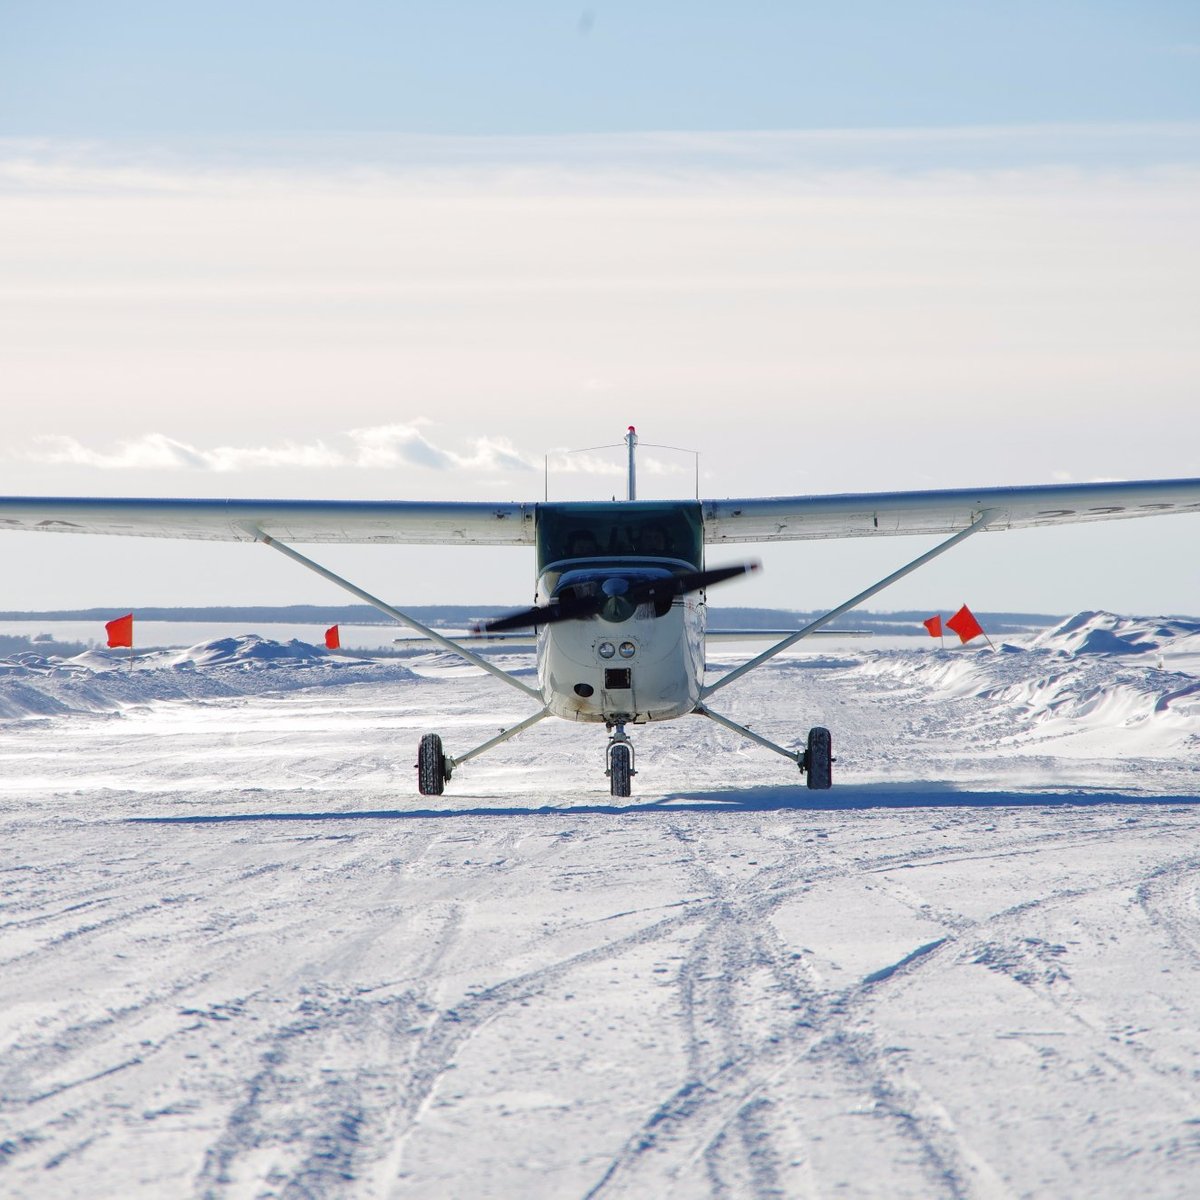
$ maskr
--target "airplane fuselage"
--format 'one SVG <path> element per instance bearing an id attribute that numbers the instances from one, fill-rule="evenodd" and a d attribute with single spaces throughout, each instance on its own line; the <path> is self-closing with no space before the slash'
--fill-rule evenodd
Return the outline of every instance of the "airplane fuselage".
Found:
<path id="1" fill-rule="evenodd" d="M 692 712 L 699 700 L 704 668 L 705 603 L 697 594 L 676 598 L 661 617 L 651 604 L 643 604 L 623 620 L 612 621 L 600 616 L 545 626 L 538 633 L 538 677 L 545 703 L 556 716 L 573 720 L 612 723 L 623 721 L 638 723 L 674 718 Z"/>
<path id="2" fill-rule="evenodd" d="M 540 625 L 538 636 L 538 675 L 543 701 L 554 715 L 571 720 L 612 724 L 670 719 L 691 713 L 699 701 L 704 671 L 705 600 L 703 590 L 636 604 L 629 599 L 639 587 L 703 568 L 703 543 L 699 504 L 684 503 L 613 502 L 606 504 L 539 505 L 537 520 L 538 575 L 535 604 L 587 605 L 598 610 L 584 617 Z"/>

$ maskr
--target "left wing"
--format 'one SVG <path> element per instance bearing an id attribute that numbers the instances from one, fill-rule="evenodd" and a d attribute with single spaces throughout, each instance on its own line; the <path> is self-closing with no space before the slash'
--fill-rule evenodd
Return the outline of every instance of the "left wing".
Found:
<path id="1" fill-rule="evenodd" d="M 984 512 L 992 513 L 988 531 L 1200 511 L 1200 479 L 1187 479 L 995 488 L 869 493 L 734 500 L 703 500 L 704 539 L 707 543 L 776 541 L 919 534 L 949 534 L 968 527 Z"/>
<path id="2" fill-rule="evenodd" d="M 227 541 L 254 541 L 257 530 L 284 541 L 308 543 L 381 543 L 495 545 L 532 545 L 534 541 L 534 505 L 461 502 L 54 498 L 0 497 L 0 530 L 121 535 Z"/>

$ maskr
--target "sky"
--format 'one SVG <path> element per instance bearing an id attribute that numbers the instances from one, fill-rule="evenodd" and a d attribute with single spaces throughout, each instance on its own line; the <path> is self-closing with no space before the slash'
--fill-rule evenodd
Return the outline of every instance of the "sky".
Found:
<path id="1" fill-rule="evenodd" d="M 0 458 L 5 494 L 536 500 L 554 498 L 620 494 L 620 452 L 563 453 L 617 442 L 632 422 L 646 442 L 698 452 L 702 496 L 752 496 L 1200 475 L 1200 8 L 1190 3 L 505 4 L 0 3 L 0 402 L 6 423 Z M 873 601 L 873 606 L 1200 613 L 1199 517 L 979 537 Z M 331 586 L 254 547 L 12 534 L 6 538 L 0 608 L 336 602 Z M 532 587 L 529 551 L 332 547 L 317 556 L 395 603 L 526 603 Z M 917 539 L 762 546 L 763 572 L 713 593 L 712 602 L 807 608 L 837 603 L 927 548 Z M 645 447 L 642 495 L 692 495 L 693 455 Z"/>

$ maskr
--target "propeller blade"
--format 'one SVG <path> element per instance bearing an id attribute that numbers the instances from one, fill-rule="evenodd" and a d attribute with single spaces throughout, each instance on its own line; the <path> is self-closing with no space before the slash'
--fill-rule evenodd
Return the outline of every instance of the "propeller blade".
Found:
<path id="1" fill-rule="evenodd" d="M 760 563 L 752 561 L 703 571 L 688 572 L 634 584 L 629 591 L 629 598 L 636 603 L 656 602 L 697 591 L 707 587 L 760 569 Z"/>
<path id="2" fill-rule="evenodd" d="M 654 603 L 662 616 L 672 599 L 759 569 L 757 561 L 700 571 L 696 571 L 631 583 L 624 593 L 616 593 L 635 607 L 645 603 Z M 564 595 L 547 605 L 528 608 L 484 623 L 476 628 L 476 632 L 492 633 L 552 624 L 567 620 L 582 619 L 597 615 L 613 597 L 601 588 L 595 594 L 584 596 Z"/>
<path id="3" fill-rule="evenodd" d="M 478 630 L 490 633 L 516 629 L 533 628 L 566 620 L 586 618 L 595 615 L 608 597 L 602 594 L 594 597 L 578 598 L 562 598 L 544 606 L 535 606 L 483 623 Z"/>

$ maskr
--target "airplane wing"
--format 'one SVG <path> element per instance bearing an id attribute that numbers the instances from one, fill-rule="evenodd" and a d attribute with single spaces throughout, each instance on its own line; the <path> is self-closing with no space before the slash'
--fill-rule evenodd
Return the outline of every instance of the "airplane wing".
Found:
<path id="1" fill-rule="evenodd" d="M 470 502 L 0 497 L 0 529 L 253 542 L 256 529 L 285 542 L 492 545 L 533 545 L 537 504 Z M 985 510 L 993 514 L 988 531 L 1200 511 L 1200 478 L 997 488 L 868 493 L 701 501 L 705 540 L 709 544 L 851 537 L 951 533 L 965 528 Z"/>
<path id="2" fill-rule="evenodd" d="M 896 492 L 702 501 L 705 540 L 708 544 L 918 534 L 950 534 L 967 527 L 984 512 L 993 513 L 987 532 L 1047 525 L 1200 512 L 1200 479 L 1185 479 L 993 488 Z"/>
<path id="3" fill-rule="evenodd" d="M 486 545 L 532 545 L 534 541 L 534 505 L 458 502 L 56 498 L 0 497 L 0 530 L 117 535 L 253 542 L 257 529 L 283 541 L 307 543 L 388 543 Z"/>

